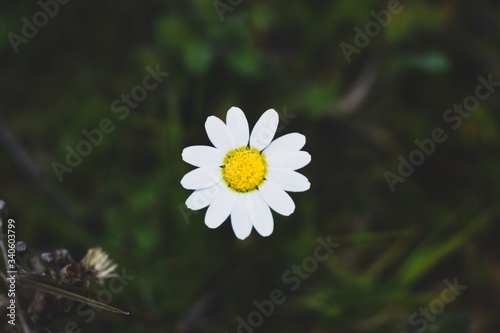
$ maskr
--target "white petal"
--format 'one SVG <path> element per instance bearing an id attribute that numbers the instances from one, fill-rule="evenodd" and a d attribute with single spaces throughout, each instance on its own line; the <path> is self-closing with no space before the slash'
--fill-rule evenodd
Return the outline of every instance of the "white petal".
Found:
<path id="1" fill-rule="evenodd" d="M 278 153 L 286 151 L 297 151 L 301 149 L 305 144 L 306 140 L 305 136 L 299 133 L 289 133 L 278 138 L 271 143 L 264 151 L 266 155 L 270 156 L 275 153 Z"/>
<path id="2" fill-rule="evenodd" d="M 226 187 L 221 190 L 219 194 L 212 202 L 207 210 L 205 217 L 205 224 L 210 228 L 216 228 L 220 226 L 228 217 L 233 209 L 237 194 Z"/>
<path id="3" fill-rule="evenodd" d="M 209 116 L 205 123 L 205 128 L 208 136 L 213 145 L 218 149 L 224 152 L 228 151 L 235 148 L 234 141 L 232 135 L 229 131 L 227 127 L 222 120 L 214 116 Z"/>
<path id="4" fill-rule="evenodd" d="M 231 107 L 227 113 L 226 120 L 227 127 L 231 133 L 234 139 L 235 147 L 236 148 L 248 145 L 249 137 L 249 129 L 248 122 L 245 115 L 241 109 L 236 107 Z"/>
<path id="5" fill-rule="evenodd" d="M 217 183 L 222 179 L 222 174 L 220 166 L 208 166 L 206 167 L 201 167 L 193 170 L 188 173 L 182 178 L 181 183 L 182 186 L 187 189 L 200 189 L 209 187 Z"/>
<path id="6" fill-rule="evenodd" d="M 245 194 L 238 194 L 236 200 L 235 204 L 231 213 L 231 223 L 235 234 L 238 238 L 243 240 L 249 236 L 251 232 L 252 228 L 252 224 L 248 213 L 247 204 L 247 198 Z"/>
<path id="7" fill-rule="evenodd" d="M 254 191 L 246 194 L 247 196 L 247 204 L 248 212 L 250 220 L 255 228 L 259 234 L 265 237 L 270 235 L 273 231 L 274 226 L 273 219 L 270 208 L 266 203 L 262 197 L 261 193 L 258 191 Z"/>
<path id="8" fill-rule="evenodd" d="M 277 112 L 273 109 L 269 109 L 262 115 L 255 125 L 250 136 L 250 147 L 255 148 L 261 150 L 267 147 L 272 140 L 276 132 L 277 127 L 279 122 L 279 116 Z"/>
<path id="9" fill-rule="evenodd" d="M 270 181 L 266 181 L 263 185 L 259 187 L 259 191 L 260 191 L 264 200 L 273 210 L 282 215 L 287 216 L 293 213 L 295 209 L 295 205 L 292 199 L 286 192 L 276 185 Z"/>
<path id="10" fill-rule="evenodd" d="M 190 164 L 198 167 L 207 166 L 220 166 L 222 165 L 225 154 L 219 150 L 210 146 L 206 146 L 198 145 L 196 146 L 191 146 L 184 149 L 182 153 L 182 159 L 186 162 Z"/>
<path id="11" fill-rule="evenodd" d="M 287 152 L 276 153 L 269 156 L 268 157 L 266 153 L 266 160 L 269 166 L 272 167 L 285 168 L 291 170 L 296 170 L 301 168 L 308 164 L 311 160 L 310 154 L 304 151 L 285 151 Z"/>
<path id="12" fill-rule="evenodd" d="M 189 209 L 194 210 L 198 210 L 206 207 L 218 196 L 221 191 L 221 186 L 225 183 L 220 182 L 215 185 L 211 186 L 207 188 L 196 190 L 188 197 L 186 201 L 186 205 Z"/>
<path id="13" fill-rule="evenodd" d="M 308 190 L 310 188 L 310 184 L 307 178 L 301 174 L 297 172 L 283 168 L 269 168 L 268 172 L 266 176 L 267 181 L 273 182 L 284 190 L 294 192 L 300 192 Z"/>
<path id="14" fill-rule="evenodd" d="M 203 191 L 207 189 L 203 189 L 201 190 L 197 190 L 192 193 L 187 199 L 185 203 L 188 208 L 192 210 L 198 210 L 202 209 L 206 207 L 210 204 L 211 201 L 204 195 Z M 214 186 L 210 187 L 211 188 Z"/>

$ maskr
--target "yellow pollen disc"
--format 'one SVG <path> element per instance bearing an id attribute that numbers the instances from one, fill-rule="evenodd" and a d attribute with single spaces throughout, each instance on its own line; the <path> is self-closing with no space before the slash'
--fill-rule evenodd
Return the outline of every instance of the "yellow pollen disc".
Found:
<path id="1" fill-rule="evenodd" d="M 263 183 L 267 170 L 267 164 L 264 155 L 254 148 L 242 147 L 228 152 L 223 161 L 222 172 L 223 178 L 228 186 L 232 189 L 238 192 L 248 192 L 254 190 Z"/>

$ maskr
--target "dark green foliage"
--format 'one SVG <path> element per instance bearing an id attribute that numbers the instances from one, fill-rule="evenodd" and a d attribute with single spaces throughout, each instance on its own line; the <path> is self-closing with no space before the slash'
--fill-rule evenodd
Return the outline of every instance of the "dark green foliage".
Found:
<path id="1" fill-rule="evenodd" d="M 417 332 L 425 323 L 411 325 L 408 318 L 439 297 L 448 280 L 468 287 L 434 319 L 425 321 L 427 332 L 495 332 L 499 330 L 500 251 L 498 245 L 500 206 L 500 145 L 499 128 L 500 86 L 464 117 L 446 112 L 475 94 L 481 79 L 500 81 L 500 7 L 496 1 L 401 1 L 400 10 L 368 43 L 346 59 L 340 46 L 343 42 L 355 47 L 356 27 L 363 31 L 375 13 L 387 9 L 389 1 L 218 1 L 227 4 L 241 3 L 219 16 L 211 1 L 129 1 L 112 3 L 93 1 L 69 1 L 16 53 L 7 36 L 11 32 L 20 35 L 24 16 L 31 20 L 40 7 L 36 2 L 10 1 L 0 12 L 0 57 L 1 64 L 0 117 L 45 176 L 52 195 L 45 191 L 38 178 L 29 177 L 9 147 L 0 145 L 0 198 L 6 201 L 19 227 L 18 238 L 41 250 L 65 248 L 83 257 L 87 248 L 100 246 L 122 267 L 136 277 L 111 303 L 132 313 L 126 318 L 103 312 L 89 323 L 77 318 L 81 332 L 237 332 L 238 316 L 246 320 L 258 301 L 268 300 L 273 289 L 282 289 L 286 298 L 255 332 Z M 209 143 L 203 126 L 207 115 L 223 118 L 233 104 L 244 109 L 251 125 L 270 107 L 289 115 L 279 136 L 292 132 L 305 133 L 312 162 L 301 171 L 312 182 L 309 192 L 292 194 L 297 209 L 289 218 L 275 214 L 275 231 L 266 239 L 254 232 L 244 242 L 236 239 L 227 220 L 218 230 L 207 229 L 203 221 L 205 211 L 191 212 L 183 205 L 190 192 L 180 187 L 180 178 L 192 168 L 180 159 L 183 147 Z M 82 131 L 100 128 L 103 118 L 109 118 L 114 127 L 70 173 L 64 173 L 60 183 L 53 169 L 54 160 L 64 165 L 68 147 L 75 149 L 85 137 Z M 314 254 L 318 237 L 328 238 L 342 245 L 293 291 L 282 275 Z M 418 146 L 415 140 L 428 142 L 439 127 L 447 138 L 401 182 L 395 182 L 393 192 L 386 179 L 386 171 L 398 176 L 399 156 L 407 161 Z M 157 67 L 168 75 L 135 106 L 127 106 L 121 96 L 144 84 L 142 79 Z"/>

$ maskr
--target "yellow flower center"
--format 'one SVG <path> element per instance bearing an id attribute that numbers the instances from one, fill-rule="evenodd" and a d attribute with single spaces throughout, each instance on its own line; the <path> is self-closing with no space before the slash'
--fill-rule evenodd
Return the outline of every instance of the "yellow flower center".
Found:
<path id="1" fill-rule="evenodd" d="M 223 161 L 222 170 L 223 179 L 230 188 L 238 192 L 248 192 L 254 190 L 263 183 L 267 170 L 267 164 L 264 155 L 254 148 L 242 147 L 228 152 Z"/>

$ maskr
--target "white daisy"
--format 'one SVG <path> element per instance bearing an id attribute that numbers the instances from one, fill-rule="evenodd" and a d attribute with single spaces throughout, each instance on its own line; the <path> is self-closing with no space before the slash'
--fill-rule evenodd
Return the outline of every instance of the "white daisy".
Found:
<path id="1" fill-rule="evenodd" d="M 261 116 L 250 135 L 247 120 L 242 110 L 234 106 L 227 112 L 226 123 L 214 116 L 208 117 L 204 127 L 213 146 L 193 146 L 183 149 L 182 156 L 184 161 L 198 168 L 186 174 L 181 181 L 183 187 L 194 191 L 186 201 L 187 207 L 195 211 L 209 206 L 205 216 L 205 224 L 210 228 L 217 228 L 230 216 L 233 229 L 238 239 L 244 239 L 249 236 L 252 226 L 263 236 L 268 236 L 272 233 L 274 225 L 270 208 L 282 215 L 288 216 L 294 211 L 295 205 L 292 199 L 285 191 L 300 192 L 308 190 L 310 186 L 308 179 L 296 171 L 309 163 L 311 159 L 310 153 L 300 150 L 305 144 L 305 136 L 298 133 L 290 133 L 272 141 L 279 122 L 279 115 L 275 110 L 269 109 Z"/>

